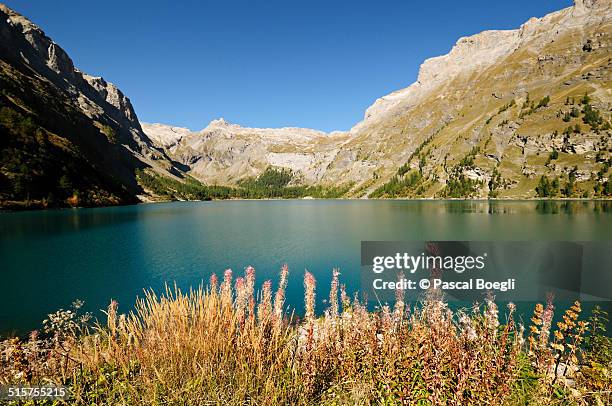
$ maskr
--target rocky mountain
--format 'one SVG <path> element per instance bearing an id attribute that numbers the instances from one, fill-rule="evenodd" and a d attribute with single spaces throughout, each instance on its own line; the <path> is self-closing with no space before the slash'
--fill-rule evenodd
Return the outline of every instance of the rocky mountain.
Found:
<path id="1" fill-rule="evenodd" d="M 88 75 L 78 70 L 64 50 L 47 36 L 40 28 L 24 17 L 0 3 L 0 202 L 5 206 L 86 205 L 118 204 L 138 201 L 136 195 L 143 192 L 135 176 L 135 169 L 149 167 L 168 176 L 178 172 L 163 151 L 157 150 L 143 131 L 129 99 L 115 86 L 102 78 Z"/>
<path id="2" fill-rule="evenodd" d="M 379 99 L 366 111 L 364 119 L 349 131 L 328 134 L 306 129 L 252 129 L 216 120 L 199 132 L 157 124 L 142 124 L 144 132 L 173 159 L 185 165 L 189 174 L 205 183 L 235 185 L 241 178 L 257 176 L 270 167 L 290 168 L 298 183 L 325 185 L 352 185 L 348 197 L 483 197 L 527 198 L 538 196 L 604 197 L 609 192 L 608 171 L 612 146 L 610 124 L 612 93 L 611 79 L 612 55 L 612 3 L 608 0 L 577 0 L 573 6 L 539 18 L 532 18 L 516 30 L 488 31 L 459 39 L 448 54 L 424 61 L 415 84 Z"/>
<path id="3" fill-rule="evenodd" d="M 516 30 L 488 31 L 459 39 L 448 54 L 424 61 L 414 84 L 378 99 L 350 131 L 328 133 L 302 128 L 259 129 L 242 127 L 219 118 L 198 132 L 166 125 L 140 123 L 128 98 L 114 84 L 79 71 L 64 50 L 27 19 L 0 3 L 0 206 L 102 205 L 127 203 L 154 198 L 191 199 L 242 197 L 484 197 L 523 198 L 557 196 L 566 197 L 612 197 L 612 184 L 609 180 L 612 145 L 612 79 L 612 2 L 608 0 L 576 0 L 573 6 L 539 18 L 532 18 Z"/>
<path id="4" fill-rule="evenodd" d="M 300 178 L 295 180 L 307 184 L 316 184 L 321 182 L 327 171 L 327 167 L 336 157 L 343 143 L 350 139 L 349 134 L 338 132 L 330 134 L 314 130 L 301 128 L 282 128 L 276 129 L 246 128 L 218 119 L 211 122 L 202 131 L 192 132 L 184 128 L 179 128 L 158 124 L 142 124 L 143 129 L 155 144 L 163 147 L 174 159 L 190 168 L 189 174 L 207 184 L 234 184 L 241 179 L 259 175 L 269 167 L 290 169 Z"/>

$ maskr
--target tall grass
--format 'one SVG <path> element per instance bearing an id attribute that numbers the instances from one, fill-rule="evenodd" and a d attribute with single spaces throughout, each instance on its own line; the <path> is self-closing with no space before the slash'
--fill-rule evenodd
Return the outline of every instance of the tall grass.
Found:
<path id="1" fill-rule="evenodd" d="M 229 269 L 220 282 L 214 274 L 208 285 L 184 292 L 169 286 L 161 296 L 149 290 L 128 314 L 119 314 L 116 301 L 109 304 L 106 323 L 91 325 L 87 315 L 78 317 L 79 302 L 72 310 L 51 314 L 41 334 L 35 332 L 28 340 L 11 339 L 1 342 L 0 384 L 31 384 L 52 383 L 69 385 L 72 393 L 71 404 L 298 404 L 413 404 L 417 405 L 516 404 L 610 404 L 610 340 L 580 318 L 580 303 L 568 310 L 555 330 L 552 325 L 553 304 L 536 306 L 527 338 L 522 325 L 514 320 L 515 306 L 499 309 L 491 297 L 467 310 L 451 311 L 438 291 L 429 291 L 421 303 L 406 304 L 400 291 L 393 306 L 383 305 L 372 313 L 358 297 L 350 298 L 339 280 L 339 273 L 334 269 L 327 309 L 319 318 L 315 313 L 316 280 L 308 271 L 304 276 L 305 314 L 301 320 L 287 311 L 284 301 L 289 269 L 284 266 L 275 293 L 269 280 L 256 290 L 254 268 L 247 268 L 244 275 L 235 278 Z M 597 351 L 587 348 L 597 342 Z"/>

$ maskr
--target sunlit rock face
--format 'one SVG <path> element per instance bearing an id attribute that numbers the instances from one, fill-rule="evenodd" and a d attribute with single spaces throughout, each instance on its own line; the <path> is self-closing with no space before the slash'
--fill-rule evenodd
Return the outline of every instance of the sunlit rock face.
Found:
<path id="1" fill-rule="evenodd" d="M 405 164 L 412 169 L 421 168 L 427 180 L 422 196 L 435 196 L 464 157 L 477 147 L 473 165 L 465 169 L 465 175 L 484 184 L 480 194 L 485 197 L 493 169 L 501 172 L 505 185 L 502 195 L 508 197 L 531 197 L 538 175 L 558 173 L 563 170 L 563 161 L 545 166 L 546 156 L 554 149 L 565 151 L 583 174 L 595 174 L 599 168 L 594 156 L 610 147 L 609 131 L 594 131 L 583 123 L 580 133 L 562 134 L 568 125 L 560 117 L 572 107 L 565 105 L 567 97 L 580 98 L 586 91 L 608 121 L 612 92 L 610 84 L 610 41 L 612 14 L 610 1 L 580 0 L 571 7 L 537 18 L 532 18 L 516 30 L 488 31 L 459 39 L 448 54 L 426 60 L 421 66 L 417 81 L 408 87 L 379 98 L 365 112 L 364 119 L 347 132 L 324 133 L 300 128 L 265 129 L 246 128 L 217 119 L 199 132 L 156 124 L 143 124 L 144 131 L 173 158 L 190 167 L 190 174 L 203 181 L 230 185 L 247 176 L 255 176 L 270 166 L 290 168 L 298 174 L 303 182 L 311 184 L 354 184 L 352 195 L 365 196 L 395 175 L 399 166 Z M 529 111 L 531 100 L 536 104 L 546 96 L 550 97 L 549 104 Z"/>

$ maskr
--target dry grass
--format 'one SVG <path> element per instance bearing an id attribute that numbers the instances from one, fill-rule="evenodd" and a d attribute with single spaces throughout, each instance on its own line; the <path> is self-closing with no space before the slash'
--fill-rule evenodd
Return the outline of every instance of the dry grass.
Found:
<path id="1" fill-rule="evenodd" d="M 498 307 L 491 298 L 471 309 L 452 312 L 436 291 L 429 292 L 422 303 L 410 305 L 399 295 L 393 307 L 385 305 L 372 313 L 356 298 L 349 299 L 334 270 L 327 309 L 321 317 L 314 315 L 316 282 L 310 272 L 305 274 L 305 317 L 299 321 L 286 312 L 284 301 L 288 270 L 283 267 L 276 293 L 268 281 L 256 292 L 254 269 L 248 267 L 243 277 L 234 278 L 228 269 L 220 283 L 214 275 L 208 285 L 185 293 L 169 287 L 161 297 L 151 292 L 137 302 L 135 309 L 126 315 L 119 314 L 116 301 L 109 305 L 106 324 L 89 327 L 88 317 L 79 318 L 76 311 L 61 311 L 49 316 L 42 337 L 34 332 L 29 340 L 12 339 L 1 342 L 0 383 L 53 383 L 69 385 L 73 394 L 71 404 L 346 404 L 420 404 L 424 405 L 507 404 L 610 404 L 609 352 L 603 362 L 587 355 L 583 346 L 589 324 L 579 320 L 581 311 L 579 302 L 567 311 L 551 338 L 553 302 L 536 307 L 527 340 L 523 339 L 523 326 L 514 322 L 514 305 L 509 305 L 500 318 Z M 589 379 L 581 372 L 588 362 Z"/>

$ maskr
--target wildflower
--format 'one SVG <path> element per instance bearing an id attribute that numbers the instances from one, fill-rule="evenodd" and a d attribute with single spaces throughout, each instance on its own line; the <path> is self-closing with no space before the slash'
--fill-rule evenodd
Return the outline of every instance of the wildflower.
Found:
<path id="1" fill-rule="evenodd" d="M 116 335 L 117 325 L 117 318 L 118 302 L 114 300 L 111 300 L 107 310 L 107 324 L 112 337 Z"/>
<path id="2" fill-rule="evenodd" d="M 213 273 L 210 277 L 210 290 L 214 292 L 215 291 L 217 290 L 218 279 L 215 273 Z"/>
<path id="3" fill-rule="evenodd" d="M 84 302 L 82 300 L 78 299 L 77 299 L 73 301 L 72 304 L 73 309 L 78 310 L 84 305 Z"/>
<path id="4" fill-rule="evenodd" d="M 537 303 L 534 310 L 534 314 L 532 318 L 531 319 L 532 323 L 536 325 L 541 325 L 542 323 L 542 315 L 544 311 L 543 305 L 539 303 Z"/>
<path id="5" fill-rule="evenodd" d="M 391 333 L 393 329 L 393 320 L 391 316 L 391 314 L 390 307 L 386 303 L 382 308 L 381 313 L 381 318 L 383 332 L 384 331 L 388 333 Z"/>
<path id="6" fill-rule="evenodd" d="M 247 297 L 251 297 L 254 293 L 255 283 L 255 270 L 252 266 L 248 266 L 245 271 L 245 286 Z"/>
<path id="7" fill-rule="evenodd" d="M 245 280 L 246 300 L 248 304 L 249 318 L 252 320 L 254 316 L 255 302 L 254 296 L 255 282 L 255 269 L 250 266 L 245 269 Z"/>
<path id="8" fill-rule="evenodd" d="M 492 331 L 495 332 L 499 326 L 498 312 L 498 308 L 492 297 L 486 299 L 485 323 L 488 328 Z"/>
<path id="9" fill-rule="evenodd" d="M 305 315 L 306 319 L 312 320 L 314 318 L 315 300 L 315 293 L 316 281 L 314 277 L 310 272 L 306 271 L 304 276 L 305 296 Z"/>
<path id="10" fill-rule="evenodd" d="M 540 342 L 541 346 L 545 347 L 548 342 L 549 338 L 550 330 L 551 325 L 554 314 L 554 307 L 552 303 L 553 298 L 552 295 L 548 295 L 547 299 L 547 303 L 542 314 L 541 321 Z"/>
<path id="11" fill-rule="evenodd" d="M 282 320 L 283 306 L 284 306 L 285 290 L 287 285 L 288 275 L 288 267 L 285 263 L 281 269 L 279 285 L 275 295 L 274 302 L 274 316 L 278 323 Z"/>
<path id="12" fill-rule="evenodd" d="M 232 275 L 232 270 L 230 269 L 228 269 L 224 271 L 224 276 L 223 287 L 226 287 L 231 285 Z"/>
<path id="13" fill-rule="evenodd" d="M 556 343 L 554 343 L 550 345 L 552 348 L 557 350 L 561 352 L 565 351 L 564 350 L 564 346 L 562 344 Z"/>
<path id="14" fill-rule="evenodd" d="M 405 303 L 404 304 L 405 293 L 403 289 L 395 289 L 396 300 L 394 308 L 394 315 L 397 322 L 401 321 L 404 315 L 404 311 Z M 400 281 L 404 279 L 404 273 L 400 271 L 398 275 L 398 280 Z"/>
<path id="15" fill-rule="evenodd" d="M 525 328 L 523 324 L 521 324 L 523 323 L 519 324 L 519 328 L 517 336 L 518 342 L 519 347 L 522 347 L 524 343 L 524 334 Z"/>
<path id="16" fill-rule="evenodd" d="M 339 309 L 338 308 L 338 277 L 340 273 L 337 269 L 333 269 L 332 274 L 332 280 L 331 284 L 329 301 L 330 305 L 330 316 L 333 318 L 337 317 Z"/>
<path id="17" fill-rule="evenodd" d="M 271 282 L 272 281 L 268 280 L 264 282 L 262 289 L 262 293 L 258 308 L 258 316 L 260 321 L 267 321 L 271 314 L 272 305 L 271 302 Z"/>
<path id="18" fill-rule="evenodd" d="M 344 313 L 346 313 L 350 306 L 350 299 L 346 292 L 346 287 L 343 283 L 340 287 L 340 296 L 343 312 Z"/>
<path id="19" fill-rule="evenodd" d="M 243 323 L 245 318 L 246 305 L 247 297 L 247 291 L 245 285 L 245 279 L 242 277 L 237 277 L 235 281 L 236 298 L 235 303 L 235 308 L 237 319 L 239 323 Z"/>
<path id="20" fill-rule="evenodd" d="M 475 329 L 473 323 L 472 319 L 467 315 L 461 311 L 459 313 L 459 323 L 461 331 L 469 341 L 473 341 L 477 339 L 477 334 Z"/>
<path id="21" fill-rule="evenodd" d="M 224 309 L 230 309 L 232 302 L 232 269 L 228 269 L 224 271 L 224 276 L 223 281 L 220 288 L 221 296 L 221 303 Z"/>
<path id="22" fill-rule="evenodd" d="M 127 323 L 126 315 L 124 314 L 120 314 L 118 320 L 119 320 L 118 327 L 120 331 L 125 332 L 126 330 L 126 321 Z"/>

